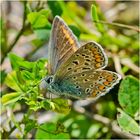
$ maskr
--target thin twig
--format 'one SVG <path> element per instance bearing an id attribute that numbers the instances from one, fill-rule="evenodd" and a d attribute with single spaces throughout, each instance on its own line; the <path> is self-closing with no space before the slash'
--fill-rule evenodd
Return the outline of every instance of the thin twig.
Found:
<path id="1" fill-rule="evenodd" d="M 102 20 L 98 21 L 93 20 L 93 22 L 98 23 L 105 24 L 114 25 L 112 26 L 117 26 L 129 29 L 134 30 L 138 32 L 140 32 L 140 29 L 138 27 L 130 26 L 132 25 L 127 25 L 119 23 L 113 23 L 115 22 L 111 23 L 113 22 L 100 21 Z"/>
<path id="2" fill-rule="evenodd" d="M 24 31 L 26 27 L 25 28 L 26 14 L 26 0 L 24 3 L 24 9 L 23 22 L 21 30 L 20 30 L 14 40 L 11 44 L 11 46 L 10 44 L 8 48 L 5 53 L 6 54 L 2 57 L 1 61 L 1 65 L 2 64 L 4 60 L 7 55 L 13 48 L 21 36 Z"/>
<path id="3" fill-rule="evenodd" d="M 125 76 L 122 71 L 121 68 L 120 60 L 118 56 L 114 54 L 112 56 L 113 61 L 114 59 L 115 69 L 117 73 L 119 73 L 123 78 Z"/>
<path id="4" fill-rule="evenodd" d="M 139 73 L 140 73 L 140 68 L 133 63 L 131 59 L 127 58 L 123 59 L 119 62 L 122 62 L 120 63 L 128 67 L 134 71 L 134 72 Z"/>
<path id="5" fill-rule="evenodd" d="M 92 119 L 100 123 L 101 123 L 109 128 L 111 129 L 109 130 L 113 131 L 111 132 L 117 136 L 122 137 L 120 138 L 133 139 L 138 139 L 139 137 L 129 133 L 127 133 L 121 130 L 122 129 L 118 126 L 116 121 L 111 121 L 109 118 L 101 116 L 102 115 L 97 114 L 93 114 L 85 110 L 85 108 L 81 106 L 78 106 L 76 103 L 73 107 L 76 112 L 80 113 L 85 115 L 91 119 Z"/>

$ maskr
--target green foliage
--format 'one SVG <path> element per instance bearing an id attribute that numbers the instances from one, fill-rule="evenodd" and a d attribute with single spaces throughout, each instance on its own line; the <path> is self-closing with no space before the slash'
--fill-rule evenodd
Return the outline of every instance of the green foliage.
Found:
<path id="1" fill-rule="evenodd" d="M 80 114 L 72 110 L 71 113 L 59 120 L 64 123 L 64 125 L 67 129 L 71 137 L 71 138 L 76 139 L 94 139 L 102 137 L 109 138 L 106 134 L 106 133 L 108 130 L 105 126 L 104 128 L 102 124 L 95 121 L 86 117 L 85 114 Z"/>
<path id="2" fill-rule="evenodd" d="M 43 40 L 48 40 L 49 38 L 50 33 L 51 25 L 48 20 L 47 17 L 48 19 L 49 14 L 49 10 L 44 10 L 44 9 L 38 12 L 33 12 L 29 13 L 27 17 L 29 22 L 30 22 L 31 26 L 32 26 L 33 30 L 37 36 L 38 39 Z"/>
<path id="3" fill-rule="evenodd" d="M 5 79 L 7 75 L 8 74 L 4 71 L 6 70 L 1 70 L 0 73 L 0 80 L 1 84 L 3 84 Z"/>
<path id="4" fill-rule="evenodd" d="M 28 135 L 26 134 L 32 130 L 32 129 L 37 127 L 37 125 L 38 125 L 36 120 L 30 119 L 25 117 L 23 121 L 24 121 L 25 125 L 24 131 L 24 135 Z"/>
<path id="5" fill-rule="evenodd" d="M 92 14 L 91 12 L 92 16 L 92 20 L 96 22 L 100 21 L 99 20 L 98 13 L 97 15 L 97 10 L 95 5 L 93 5 L 91 6 L 91 10 Z M 97 28 L 99 32 L 104 32 L 104 30 L 105 32 L 104 25 L 100 23 L 96 23 Z"/>
<path id="6" fill-rule="evenodd" d="M 2 101 L 3 105 L 5 105 L 9 104 L 14 103 L 20 99 L 20 97 L 21 93 L 19 92 L 11 92 L 13 93 L 9 93 L 5 95 L 2 97 Z"/>
<path id="7" fill-rule="evenodd" d="M 69 25 L 69 27 L 77 37 L 78 39 L 80 36 L 81 32 L 77 27 L 73 25 Z"/>
<path id="8" fill-rule="evenodd" d="M 123 109 L 124 110 L 118 109 L 118 113 L 119 113 L 117 117 L 118 122 L 121 128 L 125 131 L 130 132 L 134 134 L 140 134 L 140 129 L 137 122 L 134 119 L 138 117 L 137 115 L 139 115 L 139 80 L 132 76 L 126 76 L 121 83 L 119 91 L 118 99 L 120 104 Z"/>
<path id="9" fill-rule="evenodd" d="M 56 2 L 49 0 L 47 2 L 47 3 L 51 11 L 53 16 L 56 17 L 54 16 L 59 15 L 60 16 L 61 15 L 63 11 L 59 3 L 59 1 L 54 1 Z"/>
<path id="10" fill-rule="evenodd" d="M 131 116 L 135 116 L 135 114 L 137 114 L 139 110 L 139 84 L 140 84 L 138 80 L 139 79 L 134 78 L 136 77 L 131 76 L 127 76 L 121 83 L 118 96 L 119 102 L 124 111 L 131 115 Z"/>
<path id="11" fill-rule="evenodd" d="M 37 130 L 36 137 L 35 135 L 36 139 L 69 139 L 69 135 L 66 131 L 65 133 L 65 129 L 63 125 L 59 123 L 59 125 L 52 123 L 47 123 L 40 125 L 38 129 Z"/>
<path id="12" fill-rule="evenodd" d="M 117 119 L 118 122 L 120 127 L 125 131 L 128 132 L 135 134 L 140 134 L 140 127 L 139 127 L 137 122 L 136 124 L 136 121 L 130 116 L 120 109 L 118 109 L 118 112 L 121 114 L 118 114 Z"/>
<path id="13" fill-rule="evenodd" d="M 48 100 L 44 100 L 43 103 L 43 107 L 47 110 L 52 110 L 56 112 L 61 113 L 68 114 L 70 111 L 70 107 L 68 103 L 68 100 L 63 99 L 59 98 L 55 98 L 55 99 Z"/>
<path id="14" fill-rule="evenodd" d="M 140 128 L 139 128 L 138 123 L 140 119 L 139 116 L 139 81 L 135 78 L 139 74 L 130 65 L 126 65 L 121 62 L 125 58 L 130 58 L 130 64 L 135 65 L 139 65 L 139 57 L 137 53 L 139 49 L 138 33 L 133 30 L 126 30 L 124 24 L 123 28 L 112 24 L 109 24 L 105 21 L 110 21 L 110 19 L 106 19 L 104 14 L 101 10 L 99 5 L 94 2 L 94 4 L 85 1 L 84 3 L 73 1 L 50 1 L 30 1 L 21 2 L 24 10 L 23 13 L 23 21 L 21 30 L 17 31 L 8 23 L 12 20 L 5 20 L 3 15 L 0 20 L 1 29 L 0 33 L 1 41 L 2 63 L 3 63 L 0 77 L 2 86 L 2 120 L 5 113 L 8 118 L 4 124 L 8 125 L 9 131 L 2 126 L 2 130 L 0 136 L 2 139 L 15 138 L 13 139 L 20 138 L 24 139 L 30 137 L 38 139 L 110 139 L 114 138 L 119 139 L 121 134 L 115 136 L 110 127 L 104 123 L 100 122 L 98 119 L 93 120 L 92 115 L 97 114 L 105 117 L 105 120 L 116 121 L 116 114 L 117 112 L 117 121 L 120 127 L 124 132 L 125 137 L 125 132 L 135 135 L 139 135 Z M 75 104 L 75 100 L 72 100 L 71 105 L 67 99 L 60 98 L 50 99 L 46 98 L 47 89 L 41 89 L 40 83 L 42 82 L 43 78 L 47 76 L 48 73 L 47 68 L 47 59 L 40 59 L 33 61 L 32 57 L 41 47 L 42 51 L 47 45 L 49 39 L 53 18 L 57 15 L 61 16 L 79 40 L 81 42 L 95 41 L 101 44 L 110 58 L 109 64 L 107 69 L 114 71 L 116 67 L 114 56 L 118 57 L 121 67 L 119 70 L 125 75 L 124 78 L 119 86 L 119 92 L 117 86 L 110 92 L 114 92 L 95 102 L 86 106 L 78 105 L 82 107 L 78 110 L 73 111 L 73 101 Z M 28 54 L 24 54 L 25 59 L 11 52 L 12 49 L 19 49 L 19 47 L 16 48 L 18 41 L 22 35 L 26 38 L 33 35 L 33 40 L 32 38 L 29 44 L 33 46 L 33 50 Z M 54 112 L 50 121 L 51 122 L 44 122 L 40 125 L 38 122 L 39 117 L 44 113 L 47 115 L 48 111 Z M 12 68 L 11 72 L 4 67 L 7 66 L 7 61 L 4 61 L 7 56 L 10 61 L 11 67 Z M 10 34 L 8 33 L 15 33 L 18 35 L 9 43 Z M 17 116 L 18 112 L 23 115 L 21 121 L 17 120 Z M 13 132 L 15 129 L 19 132 L 15 136 Z M 85 110 L 85 115 L 80 113 Z M 91 12 L 91 20 L 89 17 Z M 42 54 L 38 56 L 42 58 Z M 126 76 L 127 73 L 131 76 Z"/>

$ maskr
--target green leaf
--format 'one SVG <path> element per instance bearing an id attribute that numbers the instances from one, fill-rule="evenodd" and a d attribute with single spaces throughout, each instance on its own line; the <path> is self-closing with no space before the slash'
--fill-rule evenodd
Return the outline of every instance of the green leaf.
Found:
<path id="1" fill-rule="evenodd" d="M 99 20 L 98 13 L 97 15 L 97 10 L 95 5 L 93 5 L 92 4 L 91 9 L 92 20 L 96 22 L 97 21 L 98 22 Z M 99 32 L 104 32 L 104 28 L 103 24 L 99 23 L 97 23 L 96 24 L 97 28 Z"/>
<path id="2" fill-rule="evenodd" d="M 44 17 L 48 18 L 50 14 L 50 10 L 46 9 L 41 9 L 39 12 L 40 14 L 46 16 Z"/>
<path id="3" fill-rule="evenodd" d="M 25 127 L 24 130 L 25 135 L 37 126 L 37 124 L 36 120 L 28 119 L 28 122 L 25 123 Z"/>
<path id="4" fill-rule="evenodd" d="M 10 60 L 11 65 L 13 70 L 26 69 L 30 70 L 30 68 L 31 70 L 34 64 L 34 62 L 30 62 L 26 61 L 21 57 L 18 56 L 13 53 L 9 53 L 8 56 Z"/>
<path id="5" fill-rule="evenodd" d="M 118 112 L 121 113 L 117 115 L 117 120 L 119 124 L 120 127 L 125 131 L 130 132 L 134 134 L 140 134 L 140 128 L 134 119 L 130 117 L 130 116 L 120 109 L 118 107 Z"/>
<path id="6" fill-rule="evenodd" d="M 43 40 L 49 41 L 47 40 L 49 40 L 50 32 L 50 28 L 49 30 L 47 29 L 37 29 L 33 31 L 36 33 L 34 34 L 36 34 L 38 39 Z"/>
<path id="7" fill-rule="evenodd" d="M 63 132 L 58 132 L 57 129 L 57 125 L 53 123 L 47 123 L 46 125 L 46 123 L 41 125 L 40 126 L 37 130 L 35 138 L 38 139 L 69 139 L 69 134 L 65 132 L 61 131 Z"/>
<path id="8" fill-rule="evenodd" d="M 130 76 L 126 76 L 123 80 L 120 85 L 119 93 L 118 96 L 119 102 L 124 111 L 133 116 L 137 113 L 138 113 L 139 107 L 139 83 L 138 79 L 134 78 L 136 77 Z"/>
<path id="9" fill-rule="evenodd" d="M 57 112 L 60 113 L 68 114 L 70 111 L 70 107 L 68 103 L 68 100 L 59 98 L 54 98 L 56 99 L 48 100 L 48 99 L 43 102 L 43 107 L 48 110 L 52 110 Z"/>
<path id="10" fill-rule="evenodd" d="M 21 72 L 21 76 L 25 81 L 28 80 L 34 80 L 33 74 L 31 72 L 24 70 L 22 71 Z"/>
<path id="11" fill-rule="evenodd" d="M 46 67 L 47 63 L 47 59 L 39 59 L 36 63 L 33 68 L 33 71 L 35 79 L 37 79 L 41 80 L 41 78 L 46 76 L 47 75 L 47 71 Z"/>
<path id="12" fill-rule="evenodd" d="M 33 29 L 41 29 L 39 28 L 44 29 L 42 28 L 50 29 L 51 28 L 51 24 L 49 22 L 46 17 L 47 16 L 43 14 L 38 12 L 32 12 L 28 14 L 27 17 L 28 20 L 31 24 Z"/>
<path id="13" fill-rule="evenodd" d="M 20 91 L 21 92 L 22 91 L 20 86 L 19 85 L 16 73 L 17 72 L 13 71 L 12 72 L 8 74 L 5 80 L 5 84 L 12 89 L 16 91 Z"/>
<path id="14" fill-rule="evenodd" d="M 5 105 L 13 103 L 19 100 L 21 96 L 20 97 L 21 93 L 19 92 L 11 92 L 13 93 L 9 93 L 7 94 L 2 96 L 2 101 L 3 105 Z"/>
<path id="15" fill-rule="evenodd" d="M 54 16 L 59 15 L 60 16 L 63 12 L 63 11 L 58 1 L 54 1 L 56 2 L 48 0 L 47 2 L 49 7 L 51 10 L 53 17 L 56 17 Z"/>
<path id="16" fill-rule="evenodd" d="M 38 47 L 41 47 L 44 43 L 44 41 L 40 39 L 35 39 L 31 41 L 32 46 L 40 48 Z"/>
<path id="17" fill-rule="evenodd" d="M 4 81 L 7 75 L 8 74 L 4 71 L 6 70 L 1 70 L 0 73 L 0 82 L 2 85 Z"/>

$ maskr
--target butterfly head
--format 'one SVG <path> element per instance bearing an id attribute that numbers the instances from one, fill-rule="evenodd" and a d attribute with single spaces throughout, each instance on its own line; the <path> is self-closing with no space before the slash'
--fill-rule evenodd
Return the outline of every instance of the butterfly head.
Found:
<path id="1" fill-rule="evenodd" d="M 54 77 L 52 76 L 47 76 L 45 79 L 47 87 L 49 86 L 50 87 L 54 81 Z"/>

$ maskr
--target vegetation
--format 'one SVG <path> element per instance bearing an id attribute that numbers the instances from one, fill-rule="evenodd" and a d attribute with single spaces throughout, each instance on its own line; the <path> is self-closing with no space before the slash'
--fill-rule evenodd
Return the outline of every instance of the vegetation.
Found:
<path id="1" fill-rule="evenodd" d="M 138 124 L 140 119 L 139 114 L 139 82 L 138 77 L 140 70 L 138 66 L 139 62 L 139 43 L 138 37 L 140 30 L 137 26 L 139 18 L 131 15 L 129 10 L 137 10 L 138 1 L 117 2 L 113 1 L 108 3 L 92 1 L 66 1 L 25 1 L 5 2 L 1 2 L 2 14 L 0 21 L 1 25 L 1 104 L 1 139 L 6 139 L 10 138 L 19 139 L 84 139 L 111 139 L 115 138 L 132 139 L 138 138 L 140 134 L 140 128 Z M 107 94 L 96 101 L 86 100 L 83 101 L 71 99 L 65 99 L 61 97 L 51 99 L 46 96 L 46 91 L 40 87 L 40 82 L 48 73 L 46 66 L 47 66 L 47 42 L 48 44 L 53 18 L 57 15 L 61 16 L 69 26 L 77 37 L 80 43 L 87 42 L 92 40 L 98 42 L 105 50 L 109 59 L 107 70 L 115 71 L 122 76 L 122 81 Z M 19 7 L 23 10 L 23 17 L 20 16 L 21 12 L 18 13 Z M 119 13 L 119 6 L 125 9 L 123 12 Z M 114 15 L 114 19 L 108 19 L 113 13 Z M 135 14 L 137 15 L 138 10 Z"/>

